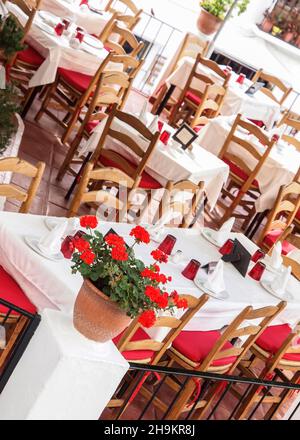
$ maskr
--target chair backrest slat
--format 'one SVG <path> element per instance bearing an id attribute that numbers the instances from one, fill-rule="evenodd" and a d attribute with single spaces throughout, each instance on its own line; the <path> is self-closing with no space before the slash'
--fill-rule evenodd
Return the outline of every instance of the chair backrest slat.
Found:
<path id="1" fill-rule="evenodd" d="M 283 104 L 292 91 L 292 87 L 286 85 L 282 80 L 275 76 L 267 73 L 262 70 L 264 69 L 260 69 L 254 76 L 253 78 L 253 82 L 256 82 L 262 80 L 268 83 L 272 86 L 272 88 L 276 87 L 281 90 L 282 94 L 282 98 L 277 98 L 273 92 L 269 89 L 265 87 L 260 90 L 264 93 L 274 101 L 281 105 L 283 105 Z"/>

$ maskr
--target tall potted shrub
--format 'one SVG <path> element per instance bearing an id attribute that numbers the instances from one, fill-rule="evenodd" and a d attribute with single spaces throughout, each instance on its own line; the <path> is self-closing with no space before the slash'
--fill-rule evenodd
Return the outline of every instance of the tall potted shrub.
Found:
<path id="1" fill-rule="evenodd" d="M 203 34 L 208 35 L 212 35 L 218 30 L 222 23 L 228 11 L 233 4 L 234 0 L 202 0 L 200 3 L 201 9 L 199 17 L 197 23 L 198 28 Z M 239 0 L 237 4 L 238 14 L 239 15 L 246 11 L 248 5 L 250 0 Z"/>

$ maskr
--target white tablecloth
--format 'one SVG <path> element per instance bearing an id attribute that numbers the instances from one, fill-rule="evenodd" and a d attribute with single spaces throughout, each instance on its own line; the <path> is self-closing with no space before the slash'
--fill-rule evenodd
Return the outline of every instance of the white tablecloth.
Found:
<path id="1" fill-rule="evenodd" d="M 262 194 L 256 203 L 256 208 L 257 212 L 262 212 L 273 207 L 275 201 L 279 190 L 282 185 L 289 184 L 293 179 L 300 165 L 300 153 L 292 146 L 286 145 L 281 152 L 275 145 L 273 148 L 262 169 L 258 174 L 257 179 L 259 183 L 260 190 Z M 222 117 L 218 117 L 212 121 L 200 131 L 199 136 L 196 142 L 207 150 L 216 155 L 220 153 L 226 138 L 231 129 L 231 124 L 234 118 Z M 239 157 L 239 147 L 234 142 L 231 146 L 230 150 Z M 256 162 L 249 154 L 248 161 L 249 165 L 255 166 Z M 264 146 L 256 145 L 256 148 L 263 152 Z M 244 150 L 241 158 L 245 161 Z M 242 132 L 241 137 L 246 137 Z"/>
<path id="2" fill-rule="evenodd" d="M 39 256 L 24 243 L 24 235 L 33 235 L 40 236 L 47 231 L 44 221 L 44 217 L 9 213 L 0 213 L 0 263 L 16 279 L 32 302 L 41 310 L 51 307 L 49 300 L 59 309 L 67 312 L 71 312 L 75 298 L 80 288 L 82 281 L 80 276 L 71 274 L 69 261 L 52 262 Z M 249 277 L 243 278 L 231 264 L 225 264 L 224 277 L 227 290 L 230 296 L 226 301 L 221 301 L 211 298 L 201 311 L 195 316 L 185 330 L 209 330 L 218 329 L 230 323 L 246 306 L 251 305 L 256 308 L 279 303 L 278 299 L 269 294 L 260 284 Z M 185 230 L 173 228 L 166 232 L 172 233 L 177 239 L 175 250 L 183 250 L 185 260 L 178 265 L 171 264 L 162 265 L 162 272 L 174 278 L 168 286 L 170 292 L 176 288 L 180 294 L 189 294 L 199 297 L 202 293 L 193 283 L 180 275 L 183 269 L 191 258 L 198 259 L 202 265 L 212 261 L 217 261 L 221 258 L 218 249 L 201 236 L 199 230 L 195 229 Z M 300 318 L 300 284 L 293 276 L 289 282 L 288 289 L 294 296 L 294 300 L 290 301 L 284 311 L 278 316 L 274 322 L 279 324 L 288 323 L 293 327 L 297 324 Z M 133 241 L 128 235 L 133 226 L 126 224 L 100 223 L 100 231 L 105 233 L 111 228 L 124 237 L 129 246 Z M 147 264 L 153 261 L 149 254 L 158 245 L 152 242 L 149 246 L 145 245 L 137 246 L 135 251 L 137 256 Z M 252 254 L 257 250 L 256 245 L 240 234 L 232 234 L 237 237 Z M 265 277 L 273 277 L 270 273 L 266 272 Z"/>
<path id="3" fill-rule="evenodd" d="M 197 183 L 201 181 L 205 181 L 205 190 L 211 209 L 214 207 L 220 194 L 221 190 L 229 175 L 229 170 L 228 166 L 214 155 L 196 145 L 191 155 L 190 151 L 180 153 L 170 146 L 166 147 L 160 141 L 147 165 L 146 170 L 149 174 L 163 185 L 169 180 L 176 182 L 187 179 Z M 81 148 L 80 153 L 93 152 L 97 146 L 103 130 L 106 120 L 103 120 L 95 129 L 93 134 L 87 143 Z M 110 149 L 119 152 L 128 159 L 133 160 L 138 160 L 125 146 L 120 143 L 108 141 L 106 145 Z M 133 130 L 128 131 L 127 126 L 119 120 L 115 120 L 113 124 L 113 128 L 118 131 L 127 132 L 129 135 L 138 134 Z M 146 150 L 148 143 L 139 136 L 138 141 L 139 145 L 142 149 Z M 165 124 L 163 130 L 167 130 L 173 133 L 175 129 Z M 148 114 L 147 118 L 153 118 L 153 115 Z"/>
<path id="4" fill-rule="evenodd" d="M 97 420 L 113 395 L 129 366 L 117 349 L 112 341 L 103 344 L 90 341 L 85 338 L 74 329 L 71 317 L 59 312 L 48 310 L 43 312 L 41 322 L 12 375 L 0 396 L 0 420 Z"/>
<path id="5" fill-rule="evenodd" d="M 42 0 L 40 5 L 40 9 L 51 12 L 56 15 L 62 18 L 69 18 L 79 26 L 83 27 L 88 33 L 93 34 L 99 35 L 111 17 L 111 13 L 102 12 L 102 14 L 96 13 L 89 9 L 79 7 L 80 0 L 76 1 L 70 0 Z M 92 7 L 95 3 L 98 9 L 101 5 L 101 0 L 97 0 L 93 2 L 90 0 L 89 3 Z"/>
<path id="6" fill-rule="evenodd" d="M 0 159 L 5 158 L 18 156 L 19 147 L 22 140 L 23 135 L 24 131 L 24 124 L 21 118 L 17 113 L 16 115 L 18 127 L 17 131 L 13 136 L 7 148 L 3 154 L 4 155 L 0 155 Z M 11 180 L 12 174 L 7 172 L 1 172 L 0 175 L 0 184 L 9 184 Z M 6 198 L 4 197 L 0 197 L 0 211 L 4 209 L 4 206 Z"/>
<path id="7" fill-rule="evenodd" d="M 73 49 L 70 45 L 70 40 L 65 36 L 58 37 L 53 28 L 46 26 L 38 14 L 37 14 L 28 35 L 26 41 L 46 59 L 30 80 L 30 87 L 48 84 L 54 82 L 58 67 L 67 69 L 89 75 L 94 75 L 102 62 L 108 54 L 108 51 L 104 49 L 95 49 L 89 46 L 85 45 L 85 49 L 89 49 L 89 53 L 82 49 Z M 6 6 L 19 18 L 21 23 L 26 23 L 26 16 L 17 6 L 7 2 Z M 40 25 L 51 30 L 48 32 L 38 26 Z M 114 65 L 114 69 L 121 69 L 120 65 Z M 109 69 L 109 65 L 106 67 Z"/>
<path id="8" fill-rule="evenodd" d="M 252 82 L 247 81 L 242 89 L 236 82 L 237 75 L 233 72 L 221 111 L 221 114 L 225 116 L 235 115 L 239 113 L 250 119 L 262 120 L 268 128 L 272 128 L 274 124 L 280 117 L 280 105 L 261 92 L 257 92 L 254 96 L 250 96 L 244 93 Z M 166 83 L 174 85 L 181 90 L 182 90 L 190 74 L 195 61 L 192 58 L 186 57 L 181 60 L 178 68 L 167 78 Z M 213 73 L 203 66 L 197 70 L 208 75 L 216 81 L 219 77 Z M 195 89 L 203 90 L 205 84 L 199 80 L 196 80 L 192 85 Z"/>

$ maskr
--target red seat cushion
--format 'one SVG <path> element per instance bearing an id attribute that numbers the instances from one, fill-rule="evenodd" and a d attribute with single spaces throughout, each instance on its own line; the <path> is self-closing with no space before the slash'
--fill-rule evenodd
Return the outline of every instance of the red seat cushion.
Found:
<path id="1" fill-rule="evenodd" d="M 4 270 L 2 266 L 0 266 L 0 298 L 28 312 L 33 314 L 37 312 L 36 308 L 29 300 L 20 287 L 8 273 Z M 7 308 L 0 304 L 0 313 L 7 313 Z M 11 312 L 15 314 L 17 312 Z"/>
<path id="2" fill-rule="evenodd" d="M 122 352 L 123 357 L 124 356 L 126 360 L 131 361 L 137 361 L 147 359 L 151 359 L 153 356 L 155 352 L 151 350 L 129 350 L 131 351 L 126 351 Z M 150 340 L 151 339 L 147 333 L 141 328 L 139 328 L 136 333 L 135 333 L 131 339 L 131 342 L 146 340 Z M 122 336 L 124 332 L 120 333 L 117 337 L 113 339 L 113 342 L 117 345 Z"/>
<path id="3" fill-rule="evenodd" d="M 61 68 L 59 68 L 58 71 L 61 76 L 65 81 L 77 90 L 83 92 L 87 90 L 93 77 L 88 75 Z"/>
<path id="4" fill-rule="evenodd" d="M 296 215 L 296 217 L 300 222 L 300 211 L 299 209 Z"/>
<path id="5" fill-rule="evenodd" d="M 179 352 L 184 356 L 194 362 L 200 364 L 207 356 L 211 351 L 218 340 L 221 336 L 221 333 L 218 331 L 209 331 L 205 332 L 197 331 L 182 331 L 179 335 L 174 341 L 172 345 L 175 350 Z M 237 357 L 233 356 L 229 357 L 223 358 L 214 361 L 211 366 L 224 366 L 229 365 L 235 362 Z M 233 347 L 231 343 L 228 342 L 224 344 L 223 350 L 231 349 Z"/>
<path id="6" fill-rule="evenodd" d="M 249 119 L 249 121 L 253 123 L 259 127 L 262 128 L 265 126 L 265 123 L 262 121 Z"/>
<path id="7" fill-rule="evenodd" d="M 141 181 L 139 187 L 139 188 L 148 189 L 158 189 L 162 188 L 162 185 L 153 178 L 147 173 L 144 171 L 142 175 Z M 100 161 L 104 166 L 108 167 L 112 167 L 125 171 L 120 164 L 117 163 L 110 159 L 100 156 Z M 128 164 L 133 167 L 136 168 L 135 164 L 127 160 Z"/>
<path id="8" fill-rule="evenodd" d="M 248 178 L 249 177 L 244 170 L 243 170 L 238 166 L 229 160 L 225 158 L 221 159 L 230 167 L 230 171 L 237 176 L 243 181 L 246 181 Z M 253 183 L 254 186 L 258 188 L 259 188 L 259 185 L 257 180 L 254 180 Z"/>
<path id="9" fill-rule="evenodd" d="M 21 60 L 22 61 L 35 66 L 39 66 L 44 62 L 44 58 L 34 49 L 30 46 L 27 47 L 27 48 L 19 52 L 18 51 L 17 59 Z"/>
<path id="10" fill-rule="evenodd" d="M 282 325 L 272 326 L 268 327 L 256 341 L 256 345 L 269 353 L 275 355 L 281 347 L 284 342 L 290 334 L 292 330 L 288 324 L 284 324 L 286 325 Z M 300 353 L 293 353 L 289 354 L 284 354 L 283 359 L 287 360 L 300 362 Z"/>
<path id="11" fill-rule="evenodd" d="M 201 98 L 189 91 L 187 92 L 185 97 L 194 103 L 194 104 L 199 105 L 200 105 L 202 101 Z"/>
<path id="12" fill-rule="evenodd" d="M 277 240 L 280 235 L 282 234 L 282 230 L 273 230 L 266 235 L 263 242 L 270 248 L 272 247 Z M 296 249 L 296 247 L 290 243 L 286 241 L 283 241 L 282 246 L 282 254 L 285 255 L 289 254 L 291 252 Z"/>

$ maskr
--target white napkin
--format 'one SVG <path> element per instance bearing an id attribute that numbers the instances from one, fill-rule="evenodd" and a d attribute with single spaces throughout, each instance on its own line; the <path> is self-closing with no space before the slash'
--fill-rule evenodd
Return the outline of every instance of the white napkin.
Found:
<path id="1" fill-rule="evenodd" d="M 152 133 L 156 133 L 158 130 L 158 123 L 159 117 L 157 114 L 153 119 L 151 123 L 149 124 L 148 128 Z"/>
<path id="2" fill-rule="evenodd" d="M 73 218 L 69 218 L 68 220 L 67 227 L 65 233 L 65 235 L 73 235 L 79 230 L 80 226 L 80 222 L 79 218 L 75 217 Z"/>
<path id="3" fill-rule="evenodd" d="M 235 217 L 232 217 L 228 220 L 227 220 L 219 230 L 215 232 L 214 237 L 216 241 L 219 246 L 223 246 L 224 244 L 227 240 L 228 239 L 231 232 L 234 224 L 235 222 Z"/>
<path id="4" fill-rule="evenodd" d="M 67 219 L 66 221 L 65 219 L 62 223 L 57 224 L 57 225 L 52 231 L 48 232 L 45 236 L 41 238 L 38 244 L 38 246 L 42 252 L 47 253 L 53 255 L 59 253 L 61 248 L 61 240 L 66 230 L 68 223 Z"/>
<path id="5" fill-rule="evenodd" d="M 147 123 L 147 111 L 148 101 L 145 101 L 143 105 L 142 109 L 139 115 L 139 118 L 142 123 L 146 125 Z"/>
<path id="6" fill-rule="evenodd" d="M 279 273 L 275 278 L 271 284 L 271 287 L 273 291 L 280 295 L 284 295 L 289 280 L 291 276 L 292 271 L 291 267 L 289 267 L 284 269 L 284 271 Z"/>
<path id="7" fill-rule="evenodd" d="M 282 246 L 281 242 L 278 242 L 274 247 L 272 254 L 269 261 L 272 268 L 277 269 L 278 269 L 281 267 L 283 260 L 281 255 L 282 253 Z"/>
<path id="8" fill-rule="evenodd" d="M 212 273 L 208 275 L 208 277 L 203 286 L 205 288 L 217 294 L 222 292 L 226 290 L 226 288 L 224 280 L 224 264 L 222 260 L 220 260 L 217 265 L 215 269 Z"/>

